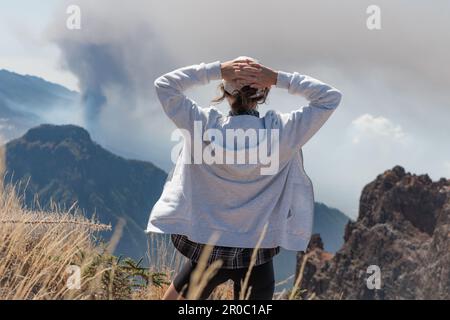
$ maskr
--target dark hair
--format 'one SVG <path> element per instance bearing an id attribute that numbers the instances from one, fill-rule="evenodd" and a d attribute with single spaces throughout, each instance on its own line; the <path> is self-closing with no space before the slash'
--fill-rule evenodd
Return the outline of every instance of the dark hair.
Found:
<path id="1" fill-rule="evenodd" d="M 231 96 L 235 97 L 235 101 L 232 103 L 231 107 L 233 111 L 238 112 L 248 110 L 249 106 L 250 106 L 256 103 L 255 110 L 259 104 L 265 103 L 269 92 L 270 92 L 270 88 L 264 89 L 264 93 L 262 96 L 255 98 L 249 98 L 257 93 L 258 89 L 247 86 L 242 87 L 240 90 L 235 90 L 232 95 L 225 91 L 223 82 L 218 86 L 218 90 L 221 92 L 221 96 L 217 97 L 211 101 L 213 104 L 217 104 L 223 101 L 227 96 L 231 97 Z"/>

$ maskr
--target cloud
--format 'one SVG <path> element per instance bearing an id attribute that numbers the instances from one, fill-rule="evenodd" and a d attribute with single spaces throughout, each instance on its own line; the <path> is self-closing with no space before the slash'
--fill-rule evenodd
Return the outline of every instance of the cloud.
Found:
<path id="1" fill-rule="evenodd" d="M 404 143 L 406 140 L 406 135 L 400 125 L 396 125 L 390 120 L 384 117 L 380 116 L 376 117 L 370 114 L 365 114 L 352 121 L 352 127 L 354 134 L 352 141 L 354 144 L 358 144 L 362 142 L 366 139 L 375 139 L 379 138 L 384 139 L 388 139 L 397 142 Z"/>

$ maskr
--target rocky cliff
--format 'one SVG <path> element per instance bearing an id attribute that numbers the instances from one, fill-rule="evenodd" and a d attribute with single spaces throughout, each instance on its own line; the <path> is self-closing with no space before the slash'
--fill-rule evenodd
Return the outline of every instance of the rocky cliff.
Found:
<path id="1" fill-rule="evenodd" d="M 303 293 L 303 298 L 314 297 L 321 299 L 450 299 L 450 180 L 444 179 L 434 182 L 426 175 L 415 175 L 407 172 L 398 166 L 380 175 L 363 189 L 360 200 L 359 216 L 357 221 L 348 223 L 345 230 L 344 245 L 332 258 L 324 252 L 320 240 L 315 237 L 306 253 L 298 253 L 297 274 L 305 258 L 301 288 Z M 373 284 L 373 273 L 368 271 L 369 265 L 379 268 L 380 289 L 370 289 L 367 284 Z"/>

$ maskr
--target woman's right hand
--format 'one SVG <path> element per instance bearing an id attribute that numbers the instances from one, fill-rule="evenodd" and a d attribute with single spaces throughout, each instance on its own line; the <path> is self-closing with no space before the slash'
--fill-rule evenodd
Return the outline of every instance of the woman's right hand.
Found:
<path id="1" fill-rule="evenodd" d="M 255 82 L 257 76 L 260 69 L 250 65 L 251 60 L 246 59 L 244 60 L 234 60 L 225 62 L 221 64 L 222 78 L 226 81 L 235 83 L 239 85 L 243 85 Z"/>
<path id="2" fill-rule="evenodd" d="M 249 65 L 254 77 L 254 81 L 247 83 L 250 87 L 260 89 L 269 88 L 272 86 L 277 84 L 278 72 L 259 63 L 254 62 L 250 60 Z"/>

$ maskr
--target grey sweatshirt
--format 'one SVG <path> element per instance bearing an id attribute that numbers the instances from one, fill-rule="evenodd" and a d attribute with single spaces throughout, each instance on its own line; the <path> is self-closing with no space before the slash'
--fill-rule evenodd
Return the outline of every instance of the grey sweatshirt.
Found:
<path id="1" fill-rule="evenodd" d="M 338 90 L 311 77 L 294 72 L 279 72 L 276 87 L 286 89 L 289 94 L 302 96 L 309 101 L 308 105 L 288 113 L 270 110 L 261 118 L 250 115 L 229 116 L 223 114 L 213 106 L 201 107 L 184 93 L 187 89 L 222 79 L 220 60 L 209 63 L 202 63 L 181 68 L 168 73 L 155 80 L 156 91 L 164 111 L 180 130 L 183 137 L 182 147 L 173 170 L 169 176 L 159 199 L 152 209 L 146 232 L 185 234 L 192 241 L 224 246 L 254 248 L 260 239 L 260 247 L 265 248 L 280 246 L 288 250 L 305 250 L 312 232 L 314 208 L 314 198 L 312 184 L 303 167 L 302 147 L 322 126 L 340 103 L 341 94 Z M 198 143 L 194 143 L 196 135 L 201 137 L 201 149 L 210 148 L 216 152 L 230 150 L 246 154 L 265 145 L 267 154 L 277 156 L 277 166 L 260 160 L 255 163 L 217 163 L 198 160 Z M 254 140 L 238 141 L 234 139 L 217 139 L 215 133 L 222 133 L 224 138 L 228 129 L 256 129 L 259 133 Z"/>

